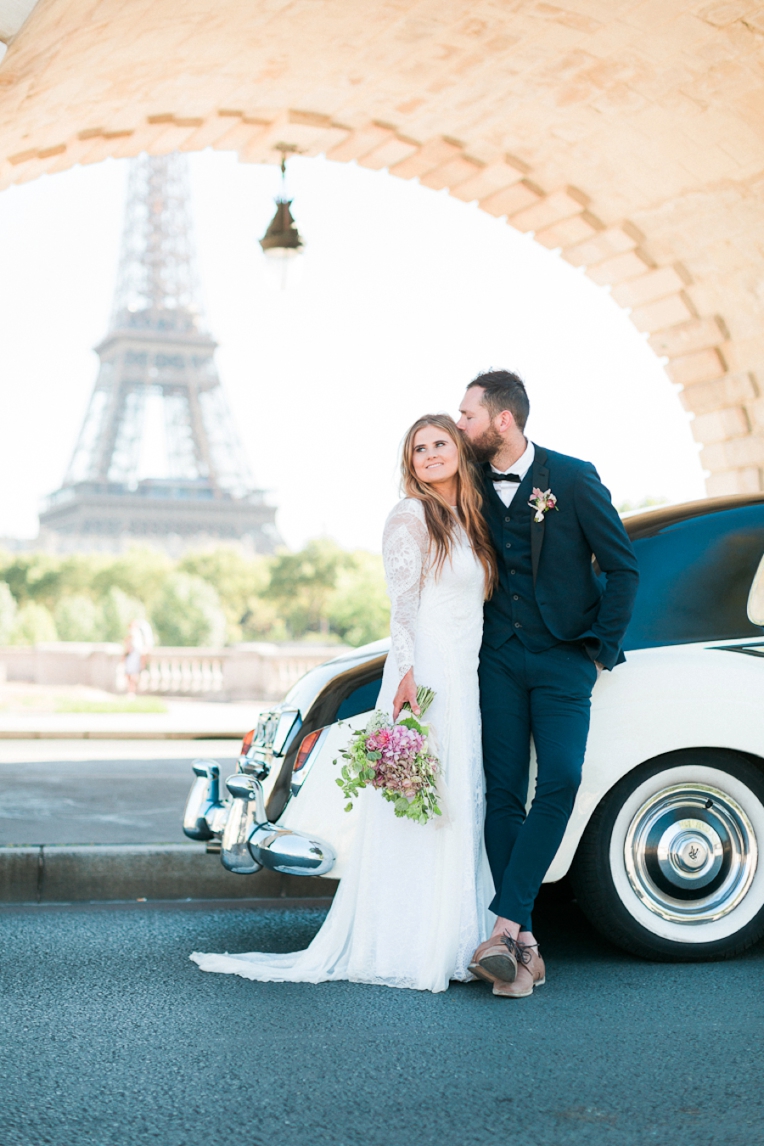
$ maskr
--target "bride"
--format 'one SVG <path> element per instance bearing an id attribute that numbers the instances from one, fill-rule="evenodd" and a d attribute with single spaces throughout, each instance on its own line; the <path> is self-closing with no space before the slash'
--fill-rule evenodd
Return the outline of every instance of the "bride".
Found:
<path id="1" fill-rule="evenodd" d="M 253 980 L 317 982 L 336 979 L 440 992 L 453 980 L 472 979 L 468 967 L 476 948 L 490 933 L 492 920 L 487 907 L 494 893 L 483 844 L 483 783 L 477 667 L 483 625 L 483 603 L 496 583 L 496 560 L 480 510 L 481 499 L 464 439 L 448 415 L 428 415 L 417 420 L 405 436 L 402 455 L 403 497 L 387 519 L 383 536 L 383 553 L 391 610 L 392 648 L 386 663 L 377 707 L 396 718 L 407 701 L 417 715 L 416 686 L 427 685 L 437 693 L 426 717 L 440 762 L 439 794 L 444 816 L 423 824 L 395 817 L 393 807 L 372 787 L 364 788 L 352 814 L 358 821 L 346 871 L 323 926 L 306 950 L 295 953 L 191 954 L 202 970 L 236 974 Z"/>

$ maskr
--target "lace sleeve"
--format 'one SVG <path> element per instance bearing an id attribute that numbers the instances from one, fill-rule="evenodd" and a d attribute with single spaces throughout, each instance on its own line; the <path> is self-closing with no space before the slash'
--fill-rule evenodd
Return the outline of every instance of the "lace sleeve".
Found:
<path id="1" fill-rule="evenodd" d="M 413 666 L 416 620 L 418 611 L 423 571 L 426 564 L 429 546 L 429 538 L 420 503 L 407 498 L 393 510 L 386 523 L 383 535 L 383 556 L 388 592 L 391 603 L 391 639 L 400 679 Z"/>

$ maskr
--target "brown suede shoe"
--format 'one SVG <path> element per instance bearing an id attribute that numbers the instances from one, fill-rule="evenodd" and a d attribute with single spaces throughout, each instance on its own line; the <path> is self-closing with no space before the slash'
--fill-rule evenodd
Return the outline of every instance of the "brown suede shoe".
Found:
<path id="1" fill-rule="evenodd" d="M 512 983 L 516 979 L 518 962 L 524 964 L 528 963 L 530 949 L 507 935 L 492 937 L 479 946 L 469 967 L 470 972 L 477 977 L 491 983 Z"/>
<path id="2" fill-rule="evenodd" d="M 526 950 L 531 953 L 528 962 L 523 961 L 522 970 L 528 972 L 530 976 L 522 974 L 512 982 L 495 982 L 493 986 L 493 994 L 498 997 L 511 998 L 522 998 L 532 995 L 534 988 L 545 983 L 545 965 L 537 947 L 527 947 Z"/>

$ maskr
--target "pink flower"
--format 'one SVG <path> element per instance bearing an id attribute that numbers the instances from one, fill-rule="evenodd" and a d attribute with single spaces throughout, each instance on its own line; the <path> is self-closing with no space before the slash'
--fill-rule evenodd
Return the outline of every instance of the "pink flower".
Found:
<path id="1" fill-rule="evenodd" d="M 531 500 L 529 498 L 528 505 L 535 510 L 534 522 L 541 523 L 544 519 L 544 514 L 551 509 L 557 509 L 557 501 L 556 496 L 552 494 L 551 489 L 542 492 L 538 487 L 533 487 Z"/>

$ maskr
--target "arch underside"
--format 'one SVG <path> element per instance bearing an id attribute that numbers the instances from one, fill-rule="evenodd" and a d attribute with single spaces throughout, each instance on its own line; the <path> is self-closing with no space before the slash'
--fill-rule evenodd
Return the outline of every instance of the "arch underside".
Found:
<path id="1" fill-rule="evenodd" d="M 691 419 L 711 495 L 764 489 L 764 328 L 764 8 L 741 0 L 705 3 L 670 0 L 562 0 L 563 6 L 529 0 L 421 0 L 348 5 L 344 0 L 173 0 L 171 6 L 145 0 L 40 0 L 0 64 L 0 187 L 111 157 L 217 148 L 236 151 L 243 162 L 277 162 L 282 149 L 382 169 L 472 202 L 534 238 L 607 287 L 662 359 Z"/>

